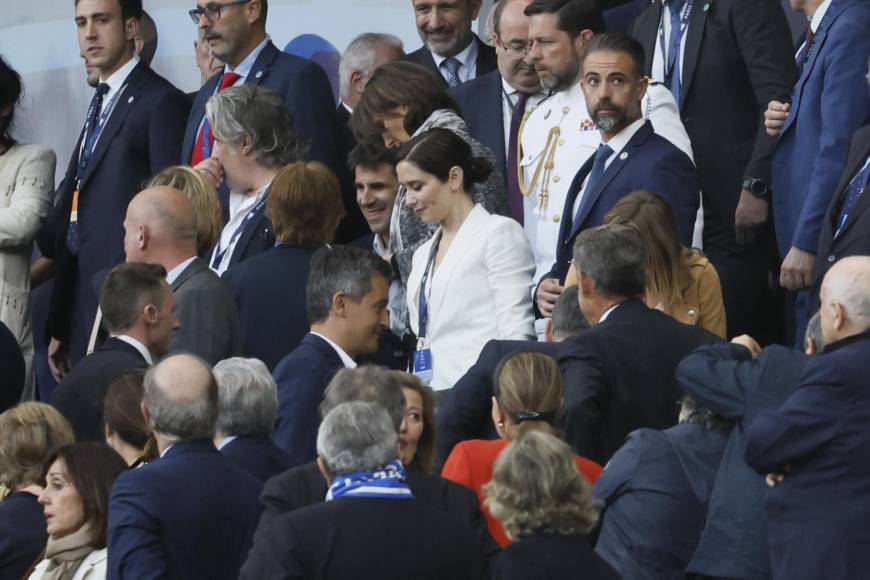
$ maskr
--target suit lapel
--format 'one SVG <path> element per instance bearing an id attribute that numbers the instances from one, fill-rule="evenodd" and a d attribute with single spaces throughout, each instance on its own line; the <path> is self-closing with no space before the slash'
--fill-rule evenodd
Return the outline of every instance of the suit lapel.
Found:
<path id="1" fill-rule="evenodd" d="M 139 62 L 125 81 L 125 89 L 117 96 L 117 100 L 101 133 L 90 160 L 85 174 L 82 180 L 84 185 L 98 166 L 109 147 L 115 136 L 121 128 L 128 114 L 137 103 L 138 97 L 144 85 L 150 77 L 150 70 L 146 64 Z"/>
<path id="2" fill-rule="evenodd" d="M 634 35 L 645 48 L 645 72 L 647 76 L 651 76 L 652 72 L 652 65 L 655 53 L 659 23 L 661 18 L 661 13 L 663 8 L 661 0 L 654 0 L 653 5 L 642 13 L 638 18 L 635 25 Z"/>
<path id="3" fill-rule="evenodd" d="M 562 213 L 562 218 L 560 226 L 559 240 L 565 240 L 569 238 L 569 234 L 573 233 L 575 229 L 573 219 L 574 215 L 573 208 L 577 197 L 582 189 L 584 181 L 591 171 L 596 156 L 593 153 L 587 160 L 575 176 L 570 187 Z"/>
<path id="4" fill-rule="evenodd" d="M 849 176 L 848 181 L 845 182 L 834 198 L 829 214 L 831 221 L 832 230 L 836 233 L 836 221 L 838 218 L 839 209 L 848 190 L 851 182 L 864 165 L 870 152 L 870 138 L 864 142 L 860 156 L 846 170 L 844 174 Z M 859 199 L 856 205 L 847 218 L 836 238 L 841 237 L 844 233 L 870 205 L 870 198 L 866 189 Z"/>
<path id="5" fill-rule="evenodd" d="M 265 212 L 265 204 L 257 210 L 257 214 L 252 218 L 241 233 L 233 250 L 229 264 L 234 264 L 240 261 L 242 256 L 244 255 L 255 234 L 261 231 L 261 227 L 266 219 Z M 268 226 L 264 233 L 268 234 Z"/>
<path id="6" fill-rule="evenodd" d="M 199 131 L 199 127 L 205 114 L 205 108 L 207 100 L 213 95 L 222 75 L 222 71 L 207 80 L 198 92 L 194 101 L 189 118 L 184 140 L 182 151 L 183 156 L 182 161 L 187 164 L 191 159 L 196 137 Z"/>
<path id="7" fill-rule="evenodd" d="M 491 116 L 491 122 L 487 123 L 488 130 L 492 132 L 490 136 L 490 142 L 495 144 L 497 151 L 493 151 L 498 162 L 503 162 L 502 165 L 506 165 L 507 157 L 504 142 L 505 129 L 504 124 L 504 116 L 501 105 L 498 107 L 492 107 L 490 111 Z M 482 103 L 503 103 L 502 87 L 502 77 L 498 74 L 491 75 L 490 97 L 481 100 Z"/>
<path id="8" fill-rule="evenodd" d="M 280 52 L 270 40 L 266 44 L 255 60 L 254 64 L 245 80 L 245 84 L 252 84 L 259 85 L 264 81 L 268 74 L 269 69 Z"/>
<path id="9" fill-rule="evenodd" d="M 686 96 L 691 88 L 698 61 L 703 39 L 706 20 L 712 4 L 715 11 L 714 0 L 695 0 L 692 11 L 685 41 L 680 94 L 681 98 L 679 104 L 681 109 L 685 102 Z"/>

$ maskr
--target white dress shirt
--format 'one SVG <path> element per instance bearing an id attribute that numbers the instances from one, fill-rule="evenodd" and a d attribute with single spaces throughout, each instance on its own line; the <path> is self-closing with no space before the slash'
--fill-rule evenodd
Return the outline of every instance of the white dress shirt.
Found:
<path id="1" fill-rule="evenodd" d="M 351 369 L 356 368 L 357 364 L 339 345 L 327 337 L 317 332 L 312 331 L 309 333 L 317 336 L 325 341 L 336 351 L 345 367 Z"/>
<path id="2" fill-rule="evenodd" d="M 171 286 L 177 279 L 186 268 L 195 260 L 197 256 L 192 256 L 179 264 L 167 273 L 166 279 L 168 284 Z"/>
<path id="3" fill-rule="evenodd" d="M 458 69 L 457 75 L 461 83 L 476 78 L 476 64 L 478 53 L 477 41 L 472 37 L 471 41 L 465 49 L 452 57 L 459 61 L 461 65 Z M 431 53 L 437 68 L 446 81 L 448 78 L 448 68 L 440 66 L 448 57 L 441 56 L 434 53 Z"/>
<path id="4" fill-rule="evenodd" d="M 153 358 L 148 348 L 138 340 L 128 335 L 114 335 L 114 337 L 131 345 L 137 350 L 149 366 L 153 365 Z"/>
<path id="5" fill-rule="evenodd" d="M 816 10 L 810 20 L 810 28 L 814 34 L 817 32 L 822 20 L 830 5 L 832 0 L 825 0 Z M 805 39 L 794 56 L 797 58 L 805 48 L 806 40 Z"/>
<path id="6" fill-rule="evenodd" d="M 671 19 L 671 0 L 665 0 L 661 14 L 661 25 L 663 25 L 664 33 L 665 47 L 661 46 L 661 36 L 658 31 L 662 28 L 657 29 L 657 36 L 651 72 L 651 77 L 660 82 L 665 82 L 665 62 L 663 58 L 664 53 L 668 59 L 671 56 L 667 53 L 670 43 Z M 683 72 L 683 64 L 685 57 L 685 44 L 691 24 L 688 22 L 686 28 L 681 38 L 678 59 L 680 64 L 679 69 L 681 83 Z M 685 15 L 691 4 L 692 10 L 698 10 L 703 8 L 700 0 L 690 0 L 685 3 L 681 12 L 681 16 Z"/>
<path id="7" fill-rule="evenodd" d="M 230 217 L 223 229 L 218 244 L 214 249 L 208 264 L 218 275 L 222 275 L 228 267 L 236 245 L 243 234 L 234 237 L 234 233 L 241 225 L 247 215 L 266 195 L 270 184 L 266 184 L 253 194 L 230 193 L 229 200 Z M 214 259 L 223 250 L 223 254 L 217 268 L 213 267 Z"/>
<path id="8" fill-rule="evenodd" d="M 241 75 L 232 86 L 239 86 L 245 83 L 245 81 L 252 69 L 256 60 L 271 38 L 267 35 L 265 39 L 247 55 L 239 65 L 233 69 L 229 65 L 225 64 L 224 73 L 231 72 Z M 215 89 L 216 91 L 219 84 Z"/>

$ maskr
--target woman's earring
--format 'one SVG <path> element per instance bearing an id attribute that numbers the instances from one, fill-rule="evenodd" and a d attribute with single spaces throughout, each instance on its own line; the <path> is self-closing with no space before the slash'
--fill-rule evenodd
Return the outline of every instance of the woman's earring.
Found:
<path id="1" fill-rule="evenodd" d="M 502 421 L 500 421 L 497 423 L 498 427 L 504 427 L 504 422 Z"/>

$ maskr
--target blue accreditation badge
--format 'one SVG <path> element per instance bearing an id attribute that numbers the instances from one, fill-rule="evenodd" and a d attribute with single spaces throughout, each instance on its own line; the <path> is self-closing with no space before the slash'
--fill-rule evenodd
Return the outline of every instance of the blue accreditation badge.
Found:
<path id="1" fill-rule="evenodd" d="M 414 374 L 423 382 L 428 385 L 431 381 L 433 377 L 431 350 L 429 348 L 417 349 L 413 354 L 413 364 Z"/>

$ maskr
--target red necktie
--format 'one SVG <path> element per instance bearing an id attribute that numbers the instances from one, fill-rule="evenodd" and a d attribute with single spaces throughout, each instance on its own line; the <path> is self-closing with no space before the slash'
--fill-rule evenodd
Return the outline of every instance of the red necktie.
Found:
<path id="1" fill-rule="evenodd" d="M 212 150 L 214 138 L 206 117 L 201 124 L 193 149 L 191 157 L 191 165 L 194 166 L 204 160 L 204 155 L 203 146 L 205 135 L 207 132 L 208 144 L 208 151 Z M 217 92 L 220 92 L 229 87 L 234 85 L 240 77 L 237 73 L 231 72 L 225 72 L 222 77 Z"/>

